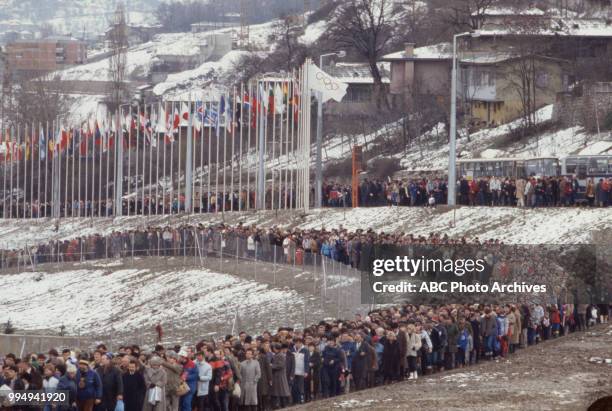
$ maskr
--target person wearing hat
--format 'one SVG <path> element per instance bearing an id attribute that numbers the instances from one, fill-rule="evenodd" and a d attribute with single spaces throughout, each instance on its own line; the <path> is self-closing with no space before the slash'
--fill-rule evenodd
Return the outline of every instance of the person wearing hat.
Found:
<path id="1" fill-rule="evenodd" d="M 189 387 L 189 391 L 180 398 L 180 411 L 191 411 L 192 407 L 192 400 L 196 391 L 198 379 L 199 378 L 198 369 L 193 361 L 189 358 L 189 354 L 185 349 L 181 349 L 178 354 L 179 358 L 179 363 L 182 364 L 183 370 L 181 377 L 182 380 L 186 382 Z"/>
<path id="2" fill-rule="evenodd" d="M 182 366 L 178 362 L 178 356 L 176 352 L 172 350 L 168 350 L 166 353 L 166 361 L 161 362 L 166 374 L 167 381 L 165 389 L 165 400 L 169 411 L 177 411 L 179 407 L 179 399 L 177 392 L 181 382 L 181 375 L 183 370 Z"/>
<path id="3" fill-rule="evenodd" d="M 78 364 L 79 371 L 77 375 L 77 407 L 79 411 L 93 411 L 94 405 L 97 405 L 101 403 L 102 395 L 102 384 L 98 373 L 92 370 L 87 360 L 81 359 Z"/>
<path id="4" fill-rule="evenodd" d="M 96 407 L 96 411 L 114 411 L 118 400 L 123 400 L 123 381 L 120 370 L 112 363 L 113 356 L 109 353 L 104 353 L 100 359 L 100 365 L 96 370 L 100 378 L 102 385 L 102 401 L 100 407 Z"/>

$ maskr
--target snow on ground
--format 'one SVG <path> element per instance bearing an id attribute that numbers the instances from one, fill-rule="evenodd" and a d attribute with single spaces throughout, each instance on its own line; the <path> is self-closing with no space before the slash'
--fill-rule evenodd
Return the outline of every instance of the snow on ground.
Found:
<path id="1" fill-rule="evenodd" d="M 314 44 L 323 34 L 328 28 L 328 24 L 324 19 L 315 23 L 311 24 L 307 26 L 303 35 L 299 37 L 298 41 L 307 46 Z"/>
<path id="2" fill-rule="evenodd" d="M 590 242 L 592 231 L 612 229 L 612 214 L 609 209 L 559 208 L 526 209 L 499 207 L 462 207 L 454 210 L 413 207 L 378 207 L 374 208 L 338 209 L 325 209 L 313 210 L 302 219 L 301 212 L 257 212 L 183 216 L 120 217 L 113 219 L 66 219 L 61 221 L 56 232 L 54 222 L 43 220 L 0 220 L 0 249 L 18 248 L 55 239 L 71 239 L 82 235 L 107 234 L 116 231 L 139 229 L 157 225 L 202 224 L 206 225 L 224 223 L 232 225 L 242 222 L 247 225 L 256 224 L 263 227 L 279 226 L 284 227 L 297 227 L 303 229 L 337 228 L 341 226 L 351 230 L 371 228 L 376 231 L 412 233 L 418 235 L 427 235 L 432 232 L 445 233 L 453 237 L 478 237 L 482 239 L 497 238 L 509 244 L 561 244 Z"/>
<path id="3" fill-rule="evenodd" d="M 106 106 L 100 102 L 106 97 L 102 95 L 70 95 L 69 97 L 70 101 L 69 114 L 67 121 L 71 124 L 77 125 L 88 120 L 90 116 L 97 114 L 101 110 L 106 111 Z"/>
<path id="4" fill-rule="evenodd" d="M 203 89 L 205 83 L 215 77 L 222 77 L 232 70 L 242 57 L 247 56 L 250 52 L 234 50 L 228 53 L 218 61 L 212 61 L 206 62 L 194 69 L 172 74 L 163 82 L 156 85 L 152 91 L 157 95 L 166 95 L 166 98 L 175 98 L 177 97 L 168 95 L 169 91 L 179 88 L 179 92 L 185 93 L 192 92 L 201 93 L 202 91 L 209 92 L 209 90 Z"/>
<path id="5" fill-rule="evenodd" d="M 145 269 L 82 269 L 50 273 L 27 273 L 0 276 L 0 287 L 3 291 L 3 297 L 0 303 L 0 324 L 9 320 L 23 329 L 36 330 L 58 330 L 62 324 L 73 335 L 93 332 L 97 334 L 131 332 L 153 328 L 157 323 L 170 324 L 176 328 L 186 327 L 196 319 L 200 318 L 202 323 L 213 324 L 230 324 L 237 310 L 260 319 L 272 319 L 266 326 L 274 327 L 280 325 L 281 320 L 275 320 L 274 312 L 286 307 L 287 301 L 297 304 L 303 303 L 296 291 L 275 289 L 263 284 L 205 270 L 169 270 L 153 271 Z M 48 299 L 53 294 L 53 300 Z"/>

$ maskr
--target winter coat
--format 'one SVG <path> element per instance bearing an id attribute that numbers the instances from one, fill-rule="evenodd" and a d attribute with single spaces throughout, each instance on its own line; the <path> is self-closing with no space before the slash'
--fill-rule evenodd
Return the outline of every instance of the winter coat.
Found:
<path id="1" fill-rule="evenodd" d="M 58 386 L 56 387 L 56 391 L 67 391 L 68 395 L 68 405 L 58 405 L 57 411 L 67 411 L 71 409 L 71 405 L 76 402 L 77 394 L 77 384 L 75 380 L 69 378 L 67 374 L 59 378 Z M 126 408 L 126 411 L 131 411 Z"/>
<path id="2" fill-rule="evenodd" d="M 352 357 L 351 371 L 354 380 L 365 379 L 368 371 L 370 371 L 372 365 L 371 358 L 371 354 L 373 351 L 373 349 L 367 342 L 363 341 L 355 351 L 353 358 Z"/>
<path id="3" fill-rule="evenodd" d="M 482 316 L 481 323 L 480 332 L 483 337 L 493 336 L 497 336 L 497 324 L 495 316 L 492 315 L 488 317 L 486 316 Z"/>
<path id="4" fill-rule="evenodd" d="M 143 374 L 137 371 L 133 374 L 125 373 L 122 377 L 123 386 L 124 392 L 123 399 L 125 411 L 141 411 L 143 406 L 145 395 L 147 390 L 145 383 Z"/>
<path id="5" fill-rule="evenodd" d="M 197 388 L 197 384 L 199 379 L 199 371 L 195 364 L 192 360 L 188 360 L 183 367 L 183 371 L 186 377 L 185 381 L 189 387 L 191 393 L 195 393 Z"/>
<path id="6" fill-rule="evenodd" d="M 120 370 L 114 366 L 107 367 L 109 368 L 100 367 L 96 370 L 99 376 L 102 384 L 102 408 L 108 410 L 114 410 L 117 402 L 117 396 L 123 395 L 123 381 Z"/>
<path id="7" fill-rule="evenodd" d="M 77 399 L 81 400 L 96 399 L 102 399 L 102 383 L 99 374 L 95 371 L 89 368 L 86 373 L 82 374 L 80 370 L 77 373 L 76 382 L 77 380 Z"/>
<path id="8" fill-rule="evenodd" d="M 182 368 L 179 364 L 172 364 L 168 362 L 163 362 L 162 367 L 166 370 L 167 381 L 165 390 L 167 395 L 175 395 L 181 382 L 181 378 Z"/>
<path id="9" fill-rule="evenodd" d="M 457 352 L 457 339 L 458 341 L 459 332 L 458 328 L 456 324 L 453 323 L 446 326 L 448 344 L 446 348 L 446 352 L 453 353 Z"/>
<path id="10" fill-rule="evenodd" d="M 510 344 L 520 344 L 521 324 L 520 315 L 517 313 L 510 312 L 506 318 L 508 325 L 508 332 L 511 333 L 510 340 Z"/>
<path id="11" fill-rule="evenodd" d="M 160 367 L 156 369 L 150 367 L 146 367 L 143 374 L 145 383 L 147 390 L 144 401 L 143 411 L 166 411 L 166 396 L 167 374 L 167 367 Z M 154 405 L 151 404 L 148 400 L 149 392 L 154 388 L 148 388 L 153 385 L 161 390 L 161 400 Z"/>
<path id="12" fill-rule="evenodd" d="M 275 354 L 272 360 L 271 366 L 272 372 L 272 386 L 271 395 L 275 397 L 289 397 L 291 394 L 287 379 L 286 368 L 287 362 L 285 353 L 280 352 Z"/>
<path id="13" fill-rule="evenodd" d="M 270 395 L 272 378 L 272 371 L 270 362 L 266 355 L 259 355 L 258 360 L 260 367 L 260 378 L 257 384 L 257 392 L 260 397 L 264 397 Z"/>
<path id="14" fill-rule="evenodd" d="M 197 392 L 197 396 L 204 396 L 208 395 L 209 391 L 209 384 L 212 379 L 212 367 L 205 361 L 200 362 L 196 360 L 195 364 L 198 371 Z"/>
<path id="15" fill-rule="evenodd" d="M 400 355 L 400 347 L 398 342 L 385 339 L 383 346 L 384 346 L 382 357 L 382 369 L 383 375 L 385 379 L 394 380 L 398 380 L 400 376 L 400 363 L 399 359 Z"/>
<path id="16" fill-rule="evenodd" d="M 397 337 L 397 341 L 399 345 L 399 355 L 400 367 L 402 368 L 406 368 L 407 364 L 407 360 L 406 359 L 408 352 L 408 346 L 407 335 L 405 331 L 400 330 L 398 333 Z"/>
<path id="17" fill-rule="evenodd" d="M 246 360 L 241 363 L 241 372 L 242 376 L 241 383 L 241 405 L 257 405 L 257 388 L 258 382 L 261 377 L 261 370 L 258 360 Z"/>
<path id="18" fill-rule="evenodd" d="M 408 350 L 407 355 L 412 357 L 416 357 L 417 356 L 422 344 L 420 335 L 416 333 L 408 333 L 406 334 L 407 342 L 407 346 Z"/>

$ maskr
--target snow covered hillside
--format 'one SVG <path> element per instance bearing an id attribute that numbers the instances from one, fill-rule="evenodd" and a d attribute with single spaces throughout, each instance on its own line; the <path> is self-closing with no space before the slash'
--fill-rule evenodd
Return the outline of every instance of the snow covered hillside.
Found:
<path id="1" fill-rule="evenodd" d="M 126 333 L 136 334 L 145 330 L 151 332 L 158 323 L 175 328 L 188 328 L 203 327 L 209 331 L 215 329 L 228 331 L 237 310 L 249 319 L 248 325 L 257 331 L 281 325 L 282 320 L 273 314 L 290 303 L 296 305 L 303 304 L 304 299 L 293 290 L 272 288 L 266 285 L 203 269 L 170 269 L 166 270 L 130 269 L 114 269 L 101 264 L 100 268 L 74 269 L 55 273 L 39 272 L 0 276 L 0 287 L 3 291 L 3 297 L 0 303 L 0 324 L 9 320 L 23 330 L 58 330 L 63 324 L 72 335 L 91 333 L 97 334 Z"/>
<path id="2" fill-rule="evenodd" d="M 526 209 L 498 207 L 462 207 L 454 211 L 443 208 L 436 209 L 417 207 L 381 207 L 377 208 L 337 209 L 314 210 L 304 217 L 298 212 L 280 212 L 234 213 L 186 216 L 154 216 L 144 219 L 140 217 L 121 217 L 113 219 L 68 219 L 61 221 L 56 232 L 53 222 L 41 220 L 26 220 L 22 223 L 15 220 L 0 220 L 0 249 L 17 248 L 53 239 L 68 239 L 96 233 L 107 234 L 117 230 L 142 229 L 150 225 L 215 224 L 223 222 L 232 225 L 242 223 L 269 227 L 276 225 L 283 227 L 323 228 L 329 229 L 342 226 L 351 230 L 372 228 L 377 231 L 393 232 L 398 231 L 420 235 L 427 235 L 432 232 L 445 233 L 457 237 L 499 238 L 509 244 L 588 243 L 594 231 L 612 229 L 612 214 L 609 209 L 559 208 Z"/>
<path id="3" fill-rule="evenodd" d="M 49 24 L 59 33 L 71 33 L 80 35 L 84 32 L 88 35 L 102 34 L 107 28 L 112 19 L 117 4 L 117 0 L 0 0 L 0 19 L 17 21 L 23 24 Z M 154 12 L 161 0 L 130 0 L 125 2 L 129 20 L 133 24 L 155 24 Z"/>

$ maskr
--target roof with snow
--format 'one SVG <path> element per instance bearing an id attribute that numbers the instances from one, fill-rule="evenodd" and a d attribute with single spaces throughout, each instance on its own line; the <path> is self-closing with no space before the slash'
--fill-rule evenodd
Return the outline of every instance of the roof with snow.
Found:
<path id="1" fill-rule="evenodd" d="M 498 7 L 490 7 L 492 8 L 487 8 L 484 12 L 480 11 L 473 11 L 472 16 L 484 15 L 485 16 L 541 16 L 546 14 L 546 12 L 536 7 L 526 8 L 499 7 Z"/>
<path id="2" fill-rule="evenodd" d="M 369 66 L 367 63 L 336 63 L 336 66 L 324 67 L 326 72 L 340 81 L 349 84 L 373 84 L 374 80 L 371 74 Z M 383 83 L 390 83 L 389 73 L 384 64 L 379 64 L 379 68 L 382 76 Z"/>
<path id="3" fill-rule="evenodd" d="M 416 60 L 448 60 L 452 59 L 452 43 L 444 42 L 441 43 L 414 48 L 413 56 L 408 56 L 404 50 L 382 56 L 382 61 L 393 61 Z"/>
<path id="4" fill-rule="evenodd" d="M 578 18 L 554 18 L 538 28 L 531 27 L 524 29 L 519 26 L 511 27 L 513 26 L 485 28 L 477 31 L 480 36 L 510 36 L 514 35 L 539 36 L 557 36 L 580 37 L 605 38 L 612 38 L 612 24 L 606 20 L 600 19 Z"/>

